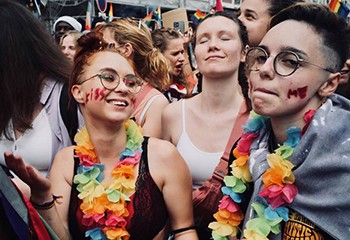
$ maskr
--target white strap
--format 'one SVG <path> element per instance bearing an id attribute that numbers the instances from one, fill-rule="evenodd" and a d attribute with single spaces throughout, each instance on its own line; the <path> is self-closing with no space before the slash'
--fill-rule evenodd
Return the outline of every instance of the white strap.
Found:
<path id="1" fill-rule="evenodd" d="M 159 94 L 157 95 L 155 95 L 150 98 L 144 107 L 140 115 L 140 117 L 138 123 L 141 127 L 142 125 L 142 123 L 145 116 L 147 112 L 151 105 L 157 97 L 162 96 Z"/>

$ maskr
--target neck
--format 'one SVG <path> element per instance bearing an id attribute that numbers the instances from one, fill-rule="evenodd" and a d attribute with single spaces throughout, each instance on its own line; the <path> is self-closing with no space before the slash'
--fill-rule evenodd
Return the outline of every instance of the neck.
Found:
<path id="1" fill-rule="evenodd" d="M 203 91 L 199 95 L 201 102 L 201 108 L 206 111 L 224 112 L 232 108 L 239 108 L 244 100 L 244 98 L 240 87 L 237 78 L 221 79 L 211 79 L 203 78 Z"/>
<path id="2" fill-rule="evenodd" d="M 92 125 L 86 125 L 89 135 L 92 144 L 94 145 L 96 153 L 102 164 L 106 159 L 114 159 L 119 156 L 120 152 L 124 150 L 126 146 L 127 138 L 125 130 L 124 123 L 123 123 L 115 127 L 114 131 L 110 129 L 98 128 Z"/>

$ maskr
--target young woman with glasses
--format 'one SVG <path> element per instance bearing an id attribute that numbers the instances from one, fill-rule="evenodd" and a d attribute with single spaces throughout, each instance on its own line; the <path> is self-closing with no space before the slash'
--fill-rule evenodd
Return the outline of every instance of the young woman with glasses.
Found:
<path id="1" fill-rule="evenodd" d="M 136 123 L 142 127 L 143 135 L 161 138 L 161 110 L 170 103 L 162 93 L 170 84 L 169 68 L 168 61 L 158 49 L 154 47 L 149 29 L 145 24 L 133 19 L 127 18 L 121 19 L 117 19 L 112 22 L 99 26 L 94 30 L 102 33 L 106 42 L 114 44 L 117 49 L 125 56 L 131 60 L 136 73 L 144 82 L 143 87 L 140 92 L 136 96 L 136 101 L 133 116 L 136 120 Z"/>
<path id="2" fill-rule="evenodd" d="M 176 239 L 198 239 L 194 230 L 191 200 L 191 179 L 187 166 L 173 145 L 161 140 L 142 136 L 140 127 L 130 118 L 135 104 L 135 97 L 142 87 L 142 82 L 136 75 L 129 61 L 113 47 L 103 41 L 102 36 L 92 32 L 79 39 L 79 44 L 82 48 L 77 54 L 70 82 L 72 100 L 78 103 L 86 124 L 75 136 L 76 145 L 62 150 L 57 154 L 48 179 L 41 177 L 34 168 L 24 164 L 21 157 L 6 153 L 5 158 L 9 167 L 31 187 L 31 202 L 61 239 L 164 239 L 159 233 L 168 221 Z M 55 204 L 56 199 L 60 204 Z"/>
<path id="3" fill-rule="evenodd" d="M 348 124 L 350 116 L 350 101 L 334 93 L 338 85 L 342 67 L 349 55 L 350 32 L 344 19 L 332 12 L 328 7 L 318 4 L 299 3 L 282 11 L 272 18 L 270 28 L 258 46 L 248 50 L 246 60 L 253 111 L 245 125 L 241 140 L 233 147 L 231 158 L 231 174 L 225 177 L 224 196 L 215 216 L 216 221 L 210 224 L 214 238 L 234 236 L 249 239 L 347 239 L 349 235 L 350 215 L 350 199 L 347 194 L 336 197 L 338 193 L 350 192 L 350 140 L 350 132 Z"/>

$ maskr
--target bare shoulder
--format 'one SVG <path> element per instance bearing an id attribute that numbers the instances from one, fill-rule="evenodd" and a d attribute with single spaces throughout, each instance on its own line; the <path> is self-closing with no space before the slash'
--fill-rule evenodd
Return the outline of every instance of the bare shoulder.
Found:
<path id="1" fill-rule="evenodd" d="M 159 167 L 169 167 L 178 166 L 184 164 L 185 164 L 185 162 L 175 146 L 171 143 L 168 141 L 155 138 L 151 138 L 149 139 L 148 150 L 148 157 L 150 165 L 155 164 Z"/>
<path id="2" fill-rule="evenodd" d="M 175 146 L 171 143 L 165 140 L 154 138 L 150 138 L 148 145 L 148 158 L 149 168 L 152 176 L 155 181 L 161 190 L 166 179 L 181 177 L 186 177 L 189 175 L 189 171 L 187 165 Z"/>
<path id="3" fill-rule="evenodd" d="M 180 116 L 182 109 L 182 101 L 185 101 L 183 100 L 179 100 L 181 101 L 173 102 L 171 103 L 164 108 L 162 112 L 162 117 L 168 119 L 174 119 L 174 116 Z"/>
<path id="4" fill-rule="evenodd" d="M 54 178 L 58 176 L 62 176 L 62 174 L 67 181 L 71 181 L 72 178 L 74 173 L 74 146 L 70 146 L 62 149 L 56 154 L 52 167 L 50 171 L 50 178 Z"/>
<path id="5" fill-rule="evenodd" d="M 55 157 L 54 163 L 57 164 L 66 164 L 68 162 L 72 162 L 73 155 L 74 151 L 74 146 L 72 146 L 64 148 L 57 152 L 56 156 Z"/>

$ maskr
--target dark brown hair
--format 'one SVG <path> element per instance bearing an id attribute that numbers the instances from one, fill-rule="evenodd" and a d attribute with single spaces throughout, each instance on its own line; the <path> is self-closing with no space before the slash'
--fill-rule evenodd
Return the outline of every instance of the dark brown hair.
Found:
<path id="1" fill-rule="evenodd" d="M 34 16 L 28 9 L 15 1 L 2 0 L 0 3 L 0 20 L 1 24 L 0 33 L 0 105 L 1 112 L 0 117 L 0 134 L 5 134 L 6 137 L 11 139 L 6 129 L 11 118 L 17 130 L 24 131 L 31 127 L 34 109 L 39 103 L 44 80 L 49 77 L 62 82 L 68 82 L 71 65 L 69 61 L 63 54 L 53 40 L 44 25 L 38 20 Z"/>

